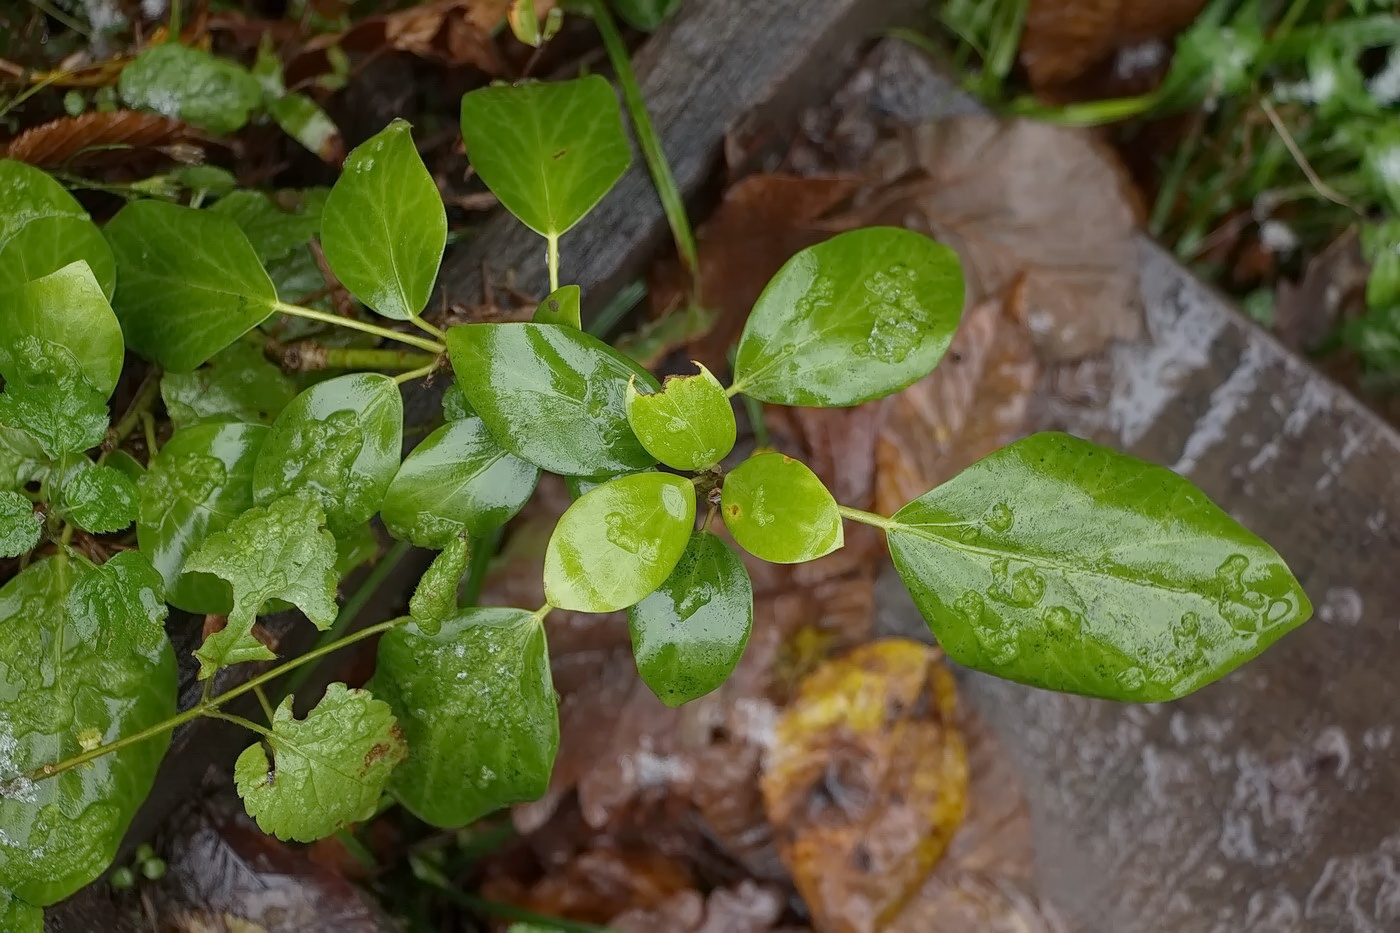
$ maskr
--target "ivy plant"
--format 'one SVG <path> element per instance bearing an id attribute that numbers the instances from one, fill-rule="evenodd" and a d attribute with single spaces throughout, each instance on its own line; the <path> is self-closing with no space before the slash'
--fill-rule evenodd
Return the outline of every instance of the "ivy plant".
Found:
<path id="1" fill-rule="evenodd" d="M 929 374 L 947 351 L 965 302 L 961 266 L 950 248 L 902 228 L 849 231 L 792 257 L 758 298 L 740 340 L 729 385 L 704 368 L 660 380 L 581 328 L 579 288 L 559 283 L 561 243 L 626 170 L 631 155 L 613 89 L 596 78 L 483 89 L 462 101 L 463 136 L 481 179 L 542 238 L 554 289 L 530 321 L 435 326 L 422 318 L 443 256 L 447 218 L 404 122 L 397 121 L 353 152 L 310 232 L 290 220 L 278 256 L 316 233 L 330 269 L 365 308 L 355 317 L 294 304 L 245 230 L 266 207 L 236 198 L 206 209 L 133 201 L 99 231 L 50 178 L 3 161 L 0 218 L 0 554 L 21 560 L 0 596 L 0 913 L 17 929 L 101 874 L 150 787 L 174 726 L 203 716 L 235 721 L 255 737 L 233 769 L 236 788 L 261 828 L 287 840 L 319 839 L 396 802 L 431 823 L 450 828 L 545 792 L 559 741 L 559 714 L 548 661 L 547 620 L 553 610 L 627 614 L 640 676 L 664 703 L 682 704 L 717 688 L 737 666 L 754 625 L 753 588 L 741 552 L 778 564 L 812 561 L 841 548 L 848 521 L 884 530 L 895 566 L 949 657 L 967 666 L 1035 686 L 1124 701 L 1165 701 L 1200 688 L 1253 657 L 1310 615 L 1307 597 L 1277 554 L 1176 474 L 1072 436 L 1044 432 L 1010 445 L 886 517 L 840 504 L 811 468 L 781 451 L 738 446 L 737 395 L 778 405 L 851 406 L 892 394 Z M 543 471 L 563 475 L 577 494 L 546 543 L 543 607 L 462 606 L 458 586 L 474 564 L 473 543 L 489 538 L 527 504 Z M 337 625 L 339 581 L 360 561 L 375 518 L 398 540 L 436 553 L 402 616 L 349 633 Z M 264 358 L 264 324 L 293 321 L 401 344 L 405 350 L 362 347 L 342 375 L 296 384 Z M 336 683 L 302 716 L 263 689 L 293 668 L 378 635 L 378 669 L 363 689 Z M 194 653 L 206 691 L 195 705 L 177 712 L 174 653 L 162 626 L 168 606 L 221 618 Z M 451 371 L 443 423 L 404 454 L 404 383 Z M 257 637 L 258 616 L 290 606 L 328 635 L 309 653 L 284 658 Z M 114 421 L 108 408 L 128 349 L 149 361 L 131 400 Z M 231 715 L 225 705 L 248 692 L 263 702 L 262 722 Z M 217 693 L 215 673 L 252 662 L 265 668 Z M 152 414 L 163 403 L 172 432 L 162 440 Z"/>

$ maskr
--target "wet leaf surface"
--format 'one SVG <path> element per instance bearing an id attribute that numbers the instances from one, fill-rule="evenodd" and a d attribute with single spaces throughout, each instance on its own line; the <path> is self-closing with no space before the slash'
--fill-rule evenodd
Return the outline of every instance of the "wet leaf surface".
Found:
<path id="1" fill-rule="evenodd" d="M 638 392 L 634 383 L 629 385 L 626 404 L 629 424 L 645 449 L 663 463 L 676 469 L 696 471 L 716 465 L 733 449 L 737 428 L 732 406 L 724 388 L 708 369 L 700 365 L 700 374 L 691 376 L 671 376 L 663 384 L 660 392 L 647 394 Z"/>
<path id="2" fill-rule="evenodd" d="M 85 260 L 108 296 L 112 295 L 115 279 L 115 264 L 111 249 L 84 209 L 61 184 L 43 172 L 13 159 L 0 160 L 0 288 L 13 287 L 54 272 L 78 260 Z"/>
<path id="3" fill-rule="evenodd" d="M 449 540 L 420 579 L 409 602 L 410 614 L 424 634 L 431 636 L 438 633 L 443 621 L 457 613 L 459 604 L 458 591 L 461 580 L 467 569 L 471 554 L 467 539 L 460 537 Z"/>
<path id="4" fill-rule="evenodd" d="M 259 348 L 240 340 L 216 355 L 205 365 L 190 373 L 165 373 L 161 378 L 161 393 L 170 419 L 177 429 L 203 423 L 231 422 L 270 425 L 297 394 L 293 381 L 266 358 Z"/>
<path id="5" fill-rule="evenodd" d="M 844 540 L 842 521 L 835 500 L 817 476 L 803 463 L 778 452 L 763 452 L 750 457 L 727 475 L 722 492 L 721 511 L 726 527 L 742 547 L 755 556 L 774 563 L 791 564 L 814 560 L 842 547 Z"/>
<path id="6" fill-rule="evenodd" d="M 134 109 L 152 111 L 165 117 L 177 119 L 220 135 L 229 134 L 243 127 L 262 102 L 263 93 L 255 78 L 237 63 L 176 42 L 166 42 L 146 49 L 122 71 L 118 87 L 123 101 Z"/>
<path id="7" fill-rule="evenodd" d="M 17 492 L 0 490 L 0 557 L 17 557 L 28 552 L 39 542 L 41 533 L 42 518 L 35 510 L 33 502 Z"/>
<path id="8" fill-rule="evenodd" d="M 64 348 L 78 361 L 82 375 L 99 392 L 110 396 L 120 375 L 125 354 L 121 329 L 100 284 L 86 261 L 80 259 L 51 273 L 0 292 L 0 304 L 4 307 L 5 325 L 0 337 L 0 373 L 17 374 L 24 361 L 14 358 L 30 340 L 39 340 Z"/>
<path id="9" fill-rule="evenodd" d="M 136 483 L 119 470 L 81 458 L 76 468 L 64 476 L 54 503 L 66 520 L 89 532 L 103 534 L 119 531 L 129 526 L 137 518 L 138 496 Z"/>

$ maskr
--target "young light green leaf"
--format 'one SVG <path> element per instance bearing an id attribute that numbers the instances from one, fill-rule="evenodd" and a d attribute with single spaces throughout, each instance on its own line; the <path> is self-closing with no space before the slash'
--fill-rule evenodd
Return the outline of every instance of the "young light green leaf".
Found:
<path id="1" fill-rule="evenodd" d="M 186 561 L 185 570 L 214 574 L 227 581 L 233 590 L 233 604 L 224 629 L 209 636 L 195 653 L 201 664 L 199 679 L 210 677 L 218 668 L 243 661 L 274 659 L 273 653 L 250 635 L 257 616 L 267 601 L 280 598 L 297 606 L 318 629 L 325 629 L 336 619 L 336 547 L 334 537 L 326 530 L 323 509 L 314 501 L 296 496 L 287 496 L 243 513 L 223 530 L 208 536 Z"/>
<path id="2" fill-rule="evenodd" d="M 943 357 L 960 320 L 964 299 L 964 282 L 959 260 L 952 250 L 908 229 L 879 227 L 854 230 L 799 252 L 780 269 L 761 294 L 745 326 L 736 356 L 734 389 L 767 403 L 814 407 L 847 406 L 892 394 L 929 374 Z"/>
<path id="3" fill-rule="evenodd" d="M 895 565 L 948 656 L 963 665 L 1043 688 L 1129 701 L 1164 701 L 1184 695 L 1216 679 L 1251 658 L 1311 615 L 1309 600 L 1278 555 L 1175 473 L 1068 435 L 1047 432 L 1031 436 L 993 454 L 901 509 L 889 522 L 888 539 Z"/>
<path id="4" fill-rule="evenodd" d="M 321 700 L 301 721 L 293 718 L 291 697 L 286 697 L 276 711 L 267 737 L 244 750 L 235 763 L 234 780 L 247 810 L 262 830 L 284 840 L 311 842 L 373 815 L 395 767 L 406 758 L 407 748 L 389 705 L 361 689 L 347 689 L 343 683 L 332 683 Z"/>
<path id="5" fill-rule="evenodd" d="M 26 554 L 38 544 L 41 534 L 42 520 L 29 499 L 17 492 L 0 490 L 0 557 L 11 558 Z"/>
<path id="6" fill-rule="evenodd" d="M 80 637 L 93 641 L 106 652 L 133 652 L 145 656 L 156 656 L 168 640 L 163 625 L 169 610 L 164 598 L 164 582 L 147 556 L 136 550 L 119 552 L 102 565 L 78 579 L 69 592 L 66 609 Z"/>
<path id="7" fill-rule="evenodd" d="M 706 530 L 695 531 L 673 572 L 659 588 L 628 611 L 634 657 L 643 682 L 667 705 L 677 706 L 715 690 L 729 677 L 742 655 L 752 629 L 753 611 L 752 583 L 741 558 L 722 540 Z"/>
<path id="8" fill-rule="evenodd" d="M 138 494 L 136 485 L 128 476 L 109 466 L 96 464 L 84 458 L 79 460 L 76 467 L 62 479 L 55 505 L 64 518 L 81 528 L 95 534 L 105 534 L 122 530 L 136 520 L 138 509 Z"/>
<path id="9" fill-rule="evenodd" d="M 121 282 L 112 303 L 130 348 L 174 372 L 190 372 L 271 315 L 277 300 L 276 290 L 245 235 L 231 217 L 152 200 L 130 202 L 103 228 L 121 271 Z"/>
<path id="10" fill-rule="evenodd" d="M 106 296 L 111 297 L 115 282 L 115 262 L 111 251 L 100 231 L 83 208 L 60 183 L 39 169 L 15 160 L 0 159 L 0 289 L 9 289 L 50 274 L 79 260 L 86 261 Z"/>
<path id="11" fill-rule="evenodd" d="M 458 537 L 448 541 L 419 581 L 409 604 L 410 614 L 425 634 L 436 635 L 440 630 L 443 621 L 458 612 L 458 588 L 470 561 L 470 549 L 466 538 Z"/>
<path id="12" fill-rule="evenodd" d="M 798 563 L 813 560 L 839 549 L 844 543 L 844 532 L 837 504 L 822 482 L 805 464 L 776 452 L 766 452 L 753 455 L 725 477 L 721 497 L 721 512 L 727 527 L 736 542 L 754 556 L 775 563 Z"/>
<path id="13" fill-rule="evenodd" d="M 445 247 L 447 222 L 441 195 L 417 151 L 408 122 L 397 120 L 353 151 L 346 160 L 344 170 L 327 199 L 322 217 L 321 240 L 327 263 L 343 285 L 363 303 L 385 317 L 404 320 L 418 316 L 427 305 Z"/>
<path id="14" fill-rule="evenodd" d="M 480 177 L 508 210 L 533 230 L 546 237 L 557 237 L 579 222 L 621 178 L 632 157 L 615 92 L 604 78 L 594 75 L 571 81 L 489 87 L 469 92 L 462 99 L 461 126 L 469 159 Z"/>
<path id="15" fill-rule="evenodd" d="M 480 418 L 469 417 L 453 421 L 430 434 L 404 461 L 388 488 L 381 509 L 385 526 L 396 537 L 425 548 L 442 548 L 462 535 L 485 535 L 515 516 L 532 495 L 539 477 L 538 467 L 507 452 L 495 440 Z"/>
<path id="16" fill-rule="evenodd" d="M 413 814 L 440 827 L 460 827 L 509 804 L 537 799 L 545 793 L 560 737 L 557 702 L 550 670 L 543 625 L 533 613 L 517 609 L 481 608 L 466 610 L 445 621 L 437 634 L 429 636 L 413 623 L 390 631 L 380 640 L 377 669 L 371 688 L 393 707 L 410 749 L 409 758 L 392 777 L 391 790 Z"/>
<path id="17" fill-rule="evenodd" d="M 337 162 L 344 153 L 344 146 L 340 130 L 324 109 L 310 97 L 301 93 L 290 93 L 266 101 L 266 111 L 285 133 L 308 150 L 327 162 Z"/>
<path id="18" fill-rule="evenodd" d="M 449 329 L 447 343 L 456 376 L 471 404 L 496 439 L 512 453 L 545 469 L 563 475 L 593 477 L 645 469 L 654 463 L 627 425 L 625 399 L 629 380 L 635 377 L 639 385 L 653 391 L 660 387 L 649 373 L 595 338 L 570 327 L 532 323 L 468 324 Z"/>
<path id="19" fill-rule="evenodd" d="M 132 108 L 152 111 L 190 124 L 218 135 L 228 135 L 242 128 L 262 102 L 262 90 L 255 78 L 242 66 L 200 50 L 173 42 L 165 42 L 146 49 L 122 71 L 117 88 L 123 101 Z"/>
<path id="20" fill-rule="evenodd" d="M 634 605 L 661 585 L 675 568 L 689 541 L 695 520 L 696 498 L 693 483 L 682 477 L 655 471 L 616 478 L 585 494 L 570 506 L 557 523 L 546 550 L 544 572 L 546 600 L 558 608 L 589 612 L 612 612 Z"/>
<path id="21" fill-rule="evenodd" d="M 293 380 L 267 359 L 258 347 L 245 341 L 237 341 L 219 353 L 203 366 L 189 373 L 165 373 L 161 380 L 161 392 L 170 419 L 177 429 L 210 422 L 234 422 L 270 424 L 297 394 Z"/>
<path id="22" fill-rule="evenodd" d="M 0 292 L 0 373 L 11 374 L 21 362 L 14 357 L 28 340 L 38 339 L 65 348 L 78 362 L 83 376 L 105 397 L 114 390 L 125 359 L 122 331 L 102 289 L 85 261 L 79 260 L 47 275 Z"/>
<path id="23" fill-rule="evenodd" d="M 19 900 L 7 892 L 0 889 L 0 928 L 13 933 L 43 933 L 44 921 L 43 910 Z"/>
<path id="24" fill-rule="evenodd" d="M 139 486 L 138 544 L 163 577 L 168 602 L 195 614 L 227 614 L 233 606 L 232 591 L 226 582 L 210 574 L 186 572 L 186 559 L 212 534 L 225 530 L 232 521 L 253 506 L 252 477 L 257 455 L 271 429 L 261 425 L 241 424 L 206 424 L 178 430 L 159 452 Z"/>
<path id="25" fill-rule="evenodd" d="M 109 865 L 136 810 L 146 798 L 170 739 L 167 731 L 37 783 L 22 773 L 81 753 L 80 734 L 108 743 L 144 730 L 176 713 L 176 664 L 169 641 L 163 638 L 132 647 L 70 635 L 69 594 L 74 585 L 92 571 L 81 560 L 59 555 L 34 562 L 0 589 L 0 696 L 6 697 L 0 717 L 0 887 L 26 903 L 39 907 L 62 900 L 97 878 Z"/>
<path id="26" fill-rule="evenodd" d="M 101 443 L 105 435 L 109 417 L 105 394 L 93 387 L 83 374 L 81 366 L 70 351 L 54 343 L 31 336 L 19 341 L 0 401 L 0 426 L 24 431 L 37 442 L 49 458 L 85 451 Z"/>
<path id="27" fill-rule="evenodd" d="M 278 416 L 259 455 L 253 478 L 254 499 L 262 505 L 287 494 L 308 495 L 320 503 L 333 530 L 343 530 L 367 522 L 378 509 L 399 466 L 403 425 L 403 401 L 398 385 L 389 377 L 375 373 L 352 373 L 317 383 L 297 396 Z"/>
<path id="28" fill-rule="evenodd" d="M 732 450 L 737 436 L 737 425 L 730 401 L 722 385 L 703 365 L 696 363 L 701 372 L 696 376 L 669 377 L 657 393 L 641 394 L 629 383 L 626 405 L 629 424 L 645 449 L 663 463 L 676 469 L 695 471 L 715 465 Z"/>
<path id="29" fill-rule="evenodd" d="M 680 8 L 681 0 L 612 0 L 612 4 L 620 16 L 635 28 L 649 32 L 657 28 L 674 14 Z"/>
<path id="30" fill-rule="evenodd" d="M 565 285 L 551 293 L 538 306 L 533 316 L 533 322 L 541 324 L 554 324 L 567 326 L 582 330 L 581 315 L 581 288 L 576 285 Z"/>

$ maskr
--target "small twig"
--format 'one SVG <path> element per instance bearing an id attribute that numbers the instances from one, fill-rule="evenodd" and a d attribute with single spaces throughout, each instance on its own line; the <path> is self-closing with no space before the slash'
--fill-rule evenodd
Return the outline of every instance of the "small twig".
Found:
<path id="1" fill-rule="evenodd" d="M 1299 148 L 1273 106 L 1267 99 L 1261 98 L 1260 103 L 1261 107 L 1297 164 L 1315 190 L 1324 198 L 1348 209 L 1359 215 L 1363 213 L 1360 209 L 1334 190 L 1316 174 L 1308 160 Z"/>

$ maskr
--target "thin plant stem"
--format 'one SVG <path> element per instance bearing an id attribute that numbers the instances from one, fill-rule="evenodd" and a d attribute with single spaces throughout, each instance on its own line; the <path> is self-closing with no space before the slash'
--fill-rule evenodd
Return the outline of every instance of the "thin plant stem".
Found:
<path id="1" fill-rule="evenodd" d="M 289 315 L 356 330 L 383 338 L 402 342 L 434 354 L 446 353 L 446 347 L 440 342 L 405 333 L 314 309 L 278 301 L 274 306 L 276 310 Z"/>
<path id="2" fill-rule="evenodd" d="M 170 5 L 169 10 L 168 41 L 179 42 L 180 37 L 182 30 L 182 0 L 169 0 Z"/>
<path id="3" fill-rule="evenodd" d="M 1275 109 L 1267 99 L 1261 97 L 1260 106 L 1296 163 L 1314 189 L 1323 197 L 1358 214 L 1362 213 L 1358 208 L 1333 189 L 1318 176 L 1284 124 Z"/>
<path id="4" fill-rule="evenodd" d="M 613 330 L 620 322 L 642 299 L 646 294 L 647 288 L 645 283 L 639 280 L 630 283 L 621 289 L 613 299 L 595 316 L 591 319 L 585 329 L 587 333 L 600 339 L 607 339 Z"/>
<path id="5" fill-rule="evenodd" d="M 474 536 L 469 539 L 470 557 L 470 566 L 462 592 L 461 602 L 464 607 L 472 607 L 476 605 L 492 560 L 499 549 L 503 534 L 503 528 L 497 527 L 490 533 L 480 537 Z"/>
<path id="6" fill-rule="evenodd" d="M 254 691 L 255 695 L 264 714 L 269 724 L 274 720 L 274 710 L 265 692 L 261 687 L 257 687 Z"/>
<path id="7" fill-rule="evenodd" d="M 30 4 L 45 14 L 61 23 L 66 27 L 83 36 L 89 40 L 93 39 L 92 31 L 84 24 L 45 0 L 29 0 Z"/>
<path id="8" fill-rule="evenodd" d="M 393 377 L 394 382 L 400 385 L 431 374 L 437 369 L 438 364 L 435 358 L 433 361 L 424 366 L 405 372 Z"/>
<path id="9" fill-rule="evenodd" d="M 898 525 L 893 519 L 874 513 L 845 506 L 838 506 L 839 513 L 846 519 L 880 528 L 888 532 L 892 528 Z"/>
<path id="10" fill-rule="evenodd" d="M 154 417 L 150 411 L 141 412 L 140 417 L 149 458 L 153 460 L 158 452 L 158 443 Z"/>
<path id="11" fill-rule="evenodd" d="M 271 737 L 273 731 L 243 717 L 216 711 L 210 711 L 205 715 L 209 718 L 228 722 L 242 727 L 264 737 Z"/>
<path id="12" fill-rule="evenodd" d="M 547 602 L 532 614 L 536 619 L 536 620 L 542 623 L 549 613 L 553 611 L 555 607 Z"/>
<path id="13" fill-rule="evenodd" d="M 148 412 L 159 395 L 161 375 L 158 369 L 152 368 L 148 372 L 128 408 L 126 412 L 113 428 L 108 450 L 104 450 L 103 457 L 111 450 L 116 449 L 126 440 L 140 423 L 142 414 Z"/>
<path id="14" fill-rule="evenodd" d="M 410 322 L 414 324 L 426 333 L 440 341 L 445 338 L 445 333 L 442 329 L 418 316 L 410 317 Z"/>
<path id="15" fill-rule="evenodd" d="M 551 294 L 560 287 L 559 260 L 559 234 L 547 234 L 546 238 L 547 242 L 547 260 Z"/>

